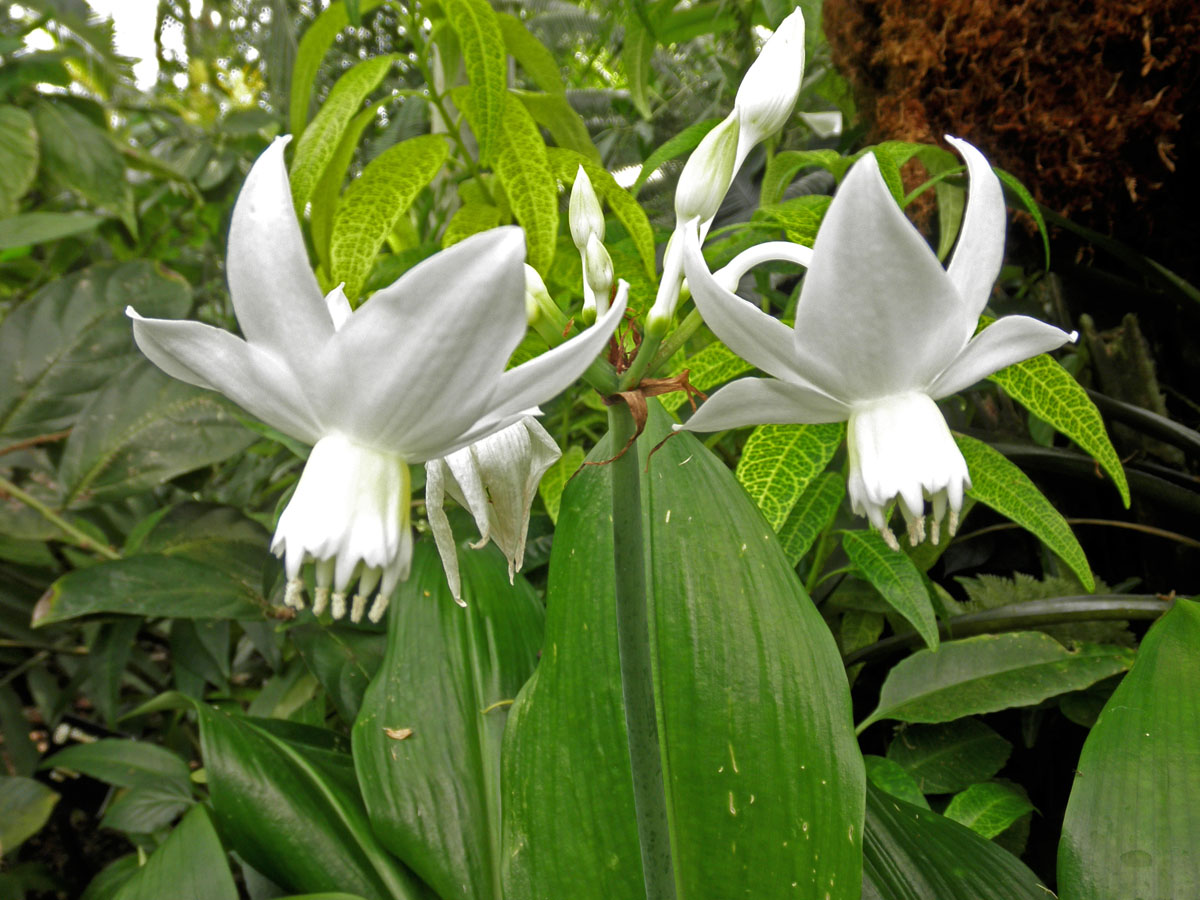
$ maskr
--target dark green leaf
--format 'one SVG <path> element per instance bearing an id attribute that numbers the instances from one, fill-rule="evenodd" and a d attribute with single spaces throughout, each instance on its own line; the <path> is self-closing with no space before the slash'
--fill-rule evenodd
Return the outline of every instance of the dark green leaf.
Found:
<path id="1" fill-rule="evenodd" d="M 297 626 L 289 631 L 290 638 L 311 673 L 318 679 L 338 713 L 347 724 L 352 723 L 357 715 L 367 686 L 378 670 L 383 659 L 386 641 L 382 635 L 351 628 L 325 627 L 318 624 Z"/>
<path id="2" fill-rule="evenodd" d="M 562 73 L 554 55 L 531 33 L 520 19 L 508 13 L 500 12 L 496 17 L 508 54 L 514 58 L 532 81 L 543 91 L 550 93 L 564 94 L 565 90 Z"/>
<path id="3" fill-rule="evenodd" d="M 1032 811 L 1033 807 L 1024 791 L 1013 785 L 1001 782 L 980 782 L 972 785 L 952 798 L 944 811 L 946 817 L 968 827 L 985 838 L 992 839 L 1007 829 L 1023 816 Z"/>
<path id="4" fill-rule="evenodd" d="M 47 821 L 60 798 L 58 793 L 39 782 L 27 777 L 0 775 L 0 855 L 9 854 L 28 838 L 37 833 Z"/>
<path id="5" fill-rule="evenodd" d="M 949 723 L 933 725 L 911 725 L 899 731 L 887 749 L 887 757 L 902 766 L 916 781 L 922 791 L 929 794 L 952 793 L 963 789 L 974 783 L 991 778 L 1004 766 L 1011 751 L 1011 744 L 978 718 L 964 718 Z"/>
<path id="6" fill-rule="evenodd" d="M 47 760 L 42 766 L 75 771 L 117 786 L 129 788 L 147 786 L 158 786 L 168 790 L 178 799 L 191 800 L 189 769 L 184 760 L 166 748 L 154 744 L 131 740 L 109 738 L 86 744 L 76 744 L 59 751 Z"/>
<path id="7" fill-rule="evenodd" d="M 238 893 L 231 874 L 225 852 L 205 808 L 197 805 L 188 813 L 160 847 L 155 850 L 145 865 L 129 878 L 115 896 L 115 900 L 162 900 L 167 897 L 185 897 L 189 900 L 238 900 Z"/>
<path id="8" fill-rule="evenodd" d="M 34 245 L 52 241 L 82 233 L 94 229 L 106 219 L 102 216 L 80 212 L 63 213 L 47 212 L 29 212 L 0 220 L 0 250 Z"/>
<path id="9" fill-rule="evenodd" d="M 929 810 L 929 804 L 914 778 L 902 767 L 890 759 L 871 755 L 864 755 L 864 761 L 869 782 L 889 795 L 921 808 Z"/>
<path id="10" fill-rule="evenodd" d="M 873 531 L 849 531 L 844 533 L 842 542 L 843 548 L 858 573 L 875 587 L 891 608 L 901 615 L 916 629 L 928 647 L 936 649 L 939 642 L 938 627 L 931 600 L 920 572 L 912 561 L 900 550 L 892 550 L 880 535 Z"/>
<path id="11" fill-rule="evenodd" d="M 15 106 L 0 106 L 0 219 L 13 215 L 18 208 L 18 202 L 33 184 L 38 169 L 38 137 L 32 116 L 25 110 Z M 0 240 L 0 250 L 5 246 Z"/>

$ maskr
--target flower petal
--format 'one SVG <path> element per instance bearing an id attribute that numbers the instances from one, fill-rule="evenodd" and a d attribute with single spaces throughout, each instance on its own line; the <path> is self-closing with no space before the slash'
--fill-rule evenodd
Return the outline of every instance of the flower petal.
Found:
<path id="1" fill-rule="evenodd" d="M 125 312 L 133 321 L 134 338 L 140 350 L 166 374 L 190 384 L 220 392 L 254 416 L 286 434 L 313 444 L 324 434 L 321 424 L 291 370 L 272 353 L 221 329 L 194 321 L 141 318 L 130 306 Z"/>
<path id="2" fill-rule="evenodd" d="M 927 388 L 927 393 L 936 400 L 959 391 L 1005 367 L 1059 347 L 1076 339 L 1076 332 L 1070 333 L 1031 317 L 1021 316 L 1009 316 L 997 320 L 972 339 L 959 355 Z"/>
<path id="3" fill-rule="evenodd" d="M 1006 210 L 1001 184 L 984 155 L 967 141 L 947 135 L 946 140 L 953 145 L 967 163 L 969 179 L 967 203 L 961 229 L 947 269 L 949 275 L 958 290 L 968 320 L 973 325 L 986 304 L 1003 262 L 1006 224 Z"/>
<path id="4" fill-rule="evenodd" d="M 241 330 L 249 342 L 270 349 L 282 359 L 311 359 L 335 330 L 310 264 L 293 206 L 283 155 L 289 137 L 276 139 L 253 165 L 235 204 L 231 222 L 226 267 L 231 297 Z"/>
<path id="5" fill-rule="evenodd" d="M 352 311 L 349 301 L 344 292 L 344 282 L 334 287 L 324 298 L 335 331 L 340 329 L 350 318 Z"/>
<path id="6" fill-rule="evenodd" d="M 724 430 L 754 424 L 811 424 L 841 421 L 848 418 L 850 411 L 844 404 L 810 388 L 773 379 L 748 377 L 737 380 L 723 387 L 701 405 L 700 409 L 683 425 L 675 427 L 690 431 L 708 432 Z"/>
<path id="7" fill-rule="evenodd" d="M 525 333 L 524 237 L 519 227 L 495 229 L 467 239 L 427 259 L 369 299 L 328 342 L 315 362 L 319 409 L 324 418 L 365 444 L 388 448 L 412 462 L 443 455 L 445 444 L 470 428 L 481 415 L 506 362 Z"/>
<path id="8" fill-rule="evenodd" d="M 446 465 L 444 459 L 435 459 L 426 462 L 425 502 L 428 522 L 436 544 L 453 598 L 461 604 L 461 579 L 457 553 L 457 548 L 450 523 L 444 509 Z"/>
<path id="9" fill-rule="evenodd" d="M 920 388 L 952 361 L 970 337 L 974 324 L 963 321 L 957 291 L 926 242 L 895 203 L 882 178 L 875 157 L 869 153 L 853 165 L 834 198 L 817 235 L 812 260 L 801 291 L 795 321 L 796 365 L 812 383 L 846 402 L 867 400 Z"/>

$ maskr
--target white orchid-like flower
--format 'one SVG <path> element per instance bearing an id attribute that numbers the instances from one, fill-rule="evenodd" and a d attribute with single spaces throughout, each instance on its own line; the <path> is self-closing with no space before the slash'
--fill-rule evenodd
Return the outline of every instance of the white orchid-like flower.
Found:
<path id="1" fill-rule="evenodd" d="M 543 427 L 528 415 L 515 424 L 442 459 L 432 460 L 425 464 L 427 514 L 454 598 L 461 603 L 461 583 L 455 542 L 443 505 L 446 492 L 472 513 L 480 533 L 480 539 L 470 546 L 480 549 L 492 539 L 508 559 L 510 583 L 522 566 L 531 507 L 542 475 L 561 457 L 561 450 Z"/>
<path id="2" fill-rule="evenodd" d="M 946 137 L 968 163 L 969 195 L 960 234 L 948 268 L 944 269 L 924 239 L 894 202 L 870 153 L 854 164 L 832 201 L 811 251 L 797 245 L 754 248 L 716 277 L 707 269 L 696 228 L 685 234 L 684 265 L 695 301 L 707 324 L 728 347 L 773 377 L 740 379 L 719 390 L 683 427 L 695 431 L 713 431 L 760 423 L 824 423 L 847 420 L 850 469 L 848 491 L 854 512 L 865 516 L 894 548 L 899 546 L 886 521 L 886 508 L 897 499 L 913 544 L 923 539 L 925 500 L 932 504 L 931 538 L 936 544 L 943 515 L 950 510 L 949 529 L 952 535 L 970 478 L 964 461 L 934 401 L 960 391 L 1001 368 L 1059 347 L 1077 336 L 1027 316 L 1005 316 L 973 336 L 1002 262 L 1006 212 L 1000 183 L 982 154 L 966 141 Z M 767 258 L 786 259 L 809 266 L 797 305 L 794 330 L 734 295 L 729 288 L 747 265 Z"/>
<path id="3" fill-rule="evenodd" d="M 446 456 L 520 420 L 530 408 L 560 392 L 584 371 L 608 340 L 624 312 L 625 296 L 620 291 L 611 311 L 591 330 L 508 372 L 504 365 L 525 334 L 524 238 L 519 227 L 498 228 L 467 239 L 427 259 L 353 311 L 340 286 L 323 298 L 311 268 L 293 206 L 283 156 L 287 138 L 277 139 L 253 165 L 234 208 L 226 267 L 231 297 L 245 339 L 200 322 L 144 319 L 129 307 L 137 346 L 164 372 L 183 381 L 220 392 L 271 427 L 314 446 L 295 492 L 280 518 L 271 547 L 283 559 L 288 580 L 285 603 L 303 608 L 301 572 L 304 562 L 315 562 L 315 612 L 321 612 L 332 594 L 334 617 L 344 615 L 348 591 L 356 585 L 350 618 L 359 621 L 373 592 L 380 590 L 369 612 L 372 622 L 381 618 L 395 584 L 408 575 L 412 552 L 409 464 Z"/>

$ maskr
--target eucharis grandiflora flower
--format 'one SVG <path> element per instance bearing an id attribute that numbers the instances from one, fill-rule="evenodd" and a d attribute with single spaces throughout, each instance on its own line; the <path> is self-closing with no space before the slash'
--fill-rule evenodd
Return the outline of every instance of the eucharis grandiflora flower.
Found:
<path id="1" fill-rule="evenodd" d="M 600 351 L 624 314 L 624 293 L 595 327 L 528 362 L 505 371 L 505 363 L 526 333 L 524 239 L 519 227 L 498 228 L 467 239 L 423 261 L 353 311 L 340 286 L 323 297 L 311 269 L 292 202 L 283 155 L 287 138 L 280 138 L 265 151 L 251 169 L 232 215 L 226 268 L 232 302 L 245 339 L 200 322 L 144 319 L 128 308 L 138 346 L 164 372 L 183 381 L 220 392 L 271 427 L 314 446 L 295 491 L 281 516 L 271 546 L 285 561 L 288 605 L 303 608 L 301 572 L 304 562 L 315 562 L 315 612 L 321 612 L 332 596 L 334 617 L 343 616 L 352 586 L 351 619 L 359 620 L 378 587 L 369 618 L 378 621 L 397 582 L 408 575 L 412 550 L 409 464 L 445 457 L 520 420 L 529 410 L 574 382 Z"/>
<path id="2" fill-rule="evenodd" d="M 560 458 L 561 450 L 536 419 L 526 416 L 516 423 L 441 459 L 431 460 L 425 464 L 427 513 L 453 596 L 461 603 L 461 585 L 456 547 L 448 518 L 442 508 L 446 492 L 472 513 L 480 533 L 480 539 L 470 546 L 480 549 L 492 539 L 508 559 L 510 583 L 522 565 L 531 507 L 540 481 L 546 470 Z"/>
<path id="3" fill-rule="evenodd" d="M 924 538 L 924 500 L 932 504 L 931 539 L 936 543 L 946 509 L 952 534 L 971 477 L 935 401 L 961 390 L 999 369 L 1072 341 L 1077 336 L 1027 316 L 1002 317 L 975 336 L 978 322 L 1002 263 L 1006 215 L 1001 186 L 983 155 L 967 141 L 947 138 L 968 163 L 969 194 L 960 234 L 948 267 L 944 269 L 926 242 L 894 202 L 870 153 L 854 164 L 833 199 L 811 250 L 786 243 L 754 248 L 714 277 L 704 262 L 697 228 L 689 229 L 684 238 L 684 264 L 695 303 L 710 328 L 730 348 L 773 378 L 742 378 L 717 391 L 683 427 L 696 431 L 715 431 L 752 424 L 848 422 L 849 475 L 848 492 L 854 512 L 867 517 L 893 548 L 899 545 L 887 525 L 886 510 L 897 499 L 913 544 Z M 731 292 L 746 264 L 774 258 L 807 264 L 793 330 Z"/>

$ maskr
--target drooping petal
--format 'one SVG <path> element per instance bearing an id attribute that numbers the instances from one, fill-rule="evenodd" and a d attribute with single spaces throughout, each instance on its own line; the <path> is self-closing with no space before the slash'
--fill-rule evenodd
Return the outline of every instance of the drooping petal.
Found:
<path id="1" fill-rule="evenodd" d="M 936 400 L 964 389 L 1002 368 L 1054 349 L 1076 339 L 1076 332 L 1069 333 L 1032 317 L 1020 316 L 1008 316 L 997 320 L 972 339 L 959 355 L 928 387 L 926 392 Z"/>
<path id="2" fill-rule="evenodd" d="M 966 161 L 968 170 L 968 196 L 961 229 L 947 269 L 948 274 L 957 289 L 963 304 L 963 313 L 972 328 L 986 304 L 1003 262 L 1006 224 L 1006 210 L 1000 181 L 981 152 L 967 141 L 947 135 L 946 139 Z"/>
<path id="3" fill-rule="evenodd" d="M 461 577 L 457 554 L 457 548 L 450 523 L 444 509 L 445 495 L 445 486 L 448 472 L 445 460 L 436 458 L 425 463 L 426 476 L 425 495 L 426 514 L 453 598 L 461 604 Z"/>
<path id="4" fill-rule="evenodd" d="M 130 306 L 125 313 L 132 319 L 135 340 L 142 353 L 167 374 L 190 384 L 220 392 L 257 418 L 288 435 L 313 444 L 323 433 L 322 425 L 292 371 L 271 352 L 218 328 L 194 321 L 141 318 Z"/>
<path id="5" fill-rule="evenodd" d="M 681 427 L 689 431 L 706 432 L 724 430 L 754 424 L 811 424 L 841 421 L 848 418 L 850 410 L 841 402 L 810 388 L 772 379 L 750 377 L 737 380 L 723 387 L 701 405 L 698 411 Z"/>
<path id="6" fill-rule="evenodd" d="M 436 451 L 469 428 L 481 415 L 505 363 L 525 333 L 524 237 L 519 228 L 495 229 L 467 239 L 427 259 L 369 299 L 329 341 L 313 366 L 321 416 L 365 444 L 389 448 L 413 463 L 442 453 Z"/>
<path id="7" fill-rule="evenodd" d="M 812 260 L 801 291 L 795 319 L 796 366 L 814 384 L 846 402 L 862 401 L 920 388 L 954 359 L 974 330 L 961 319 L 958 293 L 928 244 L 895 203 L 882 178 L 875 157 L 868 153 L 851 168 L 834 198 L 817 235 Z"/>
<path id="8" fill-rule="evenodd" d="M 269 348 L 284 360 L 305 360 L 313 358 L 335 329 L 310 264 L 293 206 L 283 155 L 289 137 L 277 138 L 255 162 L 236 201 L 231 222 L 226 267 L 231 297 L 241 330 L 250 343 Z"/>

